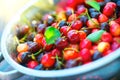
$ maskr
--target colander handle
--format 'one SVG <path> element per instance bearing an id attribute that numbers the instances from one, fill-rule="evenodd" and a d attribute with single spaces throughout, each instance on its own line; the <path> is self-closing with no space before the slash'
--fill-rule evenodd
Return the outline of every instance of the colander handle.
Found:
<path id="1" fill-rule="evenodd" d="M 5 69 L 9 68 L 10 66 L 4 59 L 0 51 L 0 80 L 14 80 L 23 75 L 23 74 L 18 72 L 18 71 L 14 69 L 9 71 L 2 71 Z"/>

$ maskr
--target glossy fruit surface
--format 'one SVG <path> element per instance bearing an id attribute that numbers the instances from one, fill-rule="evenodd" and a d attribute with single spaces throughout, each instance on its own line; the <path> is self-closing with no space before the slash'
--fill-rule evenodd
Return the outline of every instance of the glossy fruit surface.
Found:
<path id="1" fill-rule="evenodd" d="M 53 54 L 48 54 L 50 53 L 43 55 L 41 61 L 41 63 L 43 66 L 48 68 L 53 66 L 55 62 L 55 58 L 51 55 Z"/>

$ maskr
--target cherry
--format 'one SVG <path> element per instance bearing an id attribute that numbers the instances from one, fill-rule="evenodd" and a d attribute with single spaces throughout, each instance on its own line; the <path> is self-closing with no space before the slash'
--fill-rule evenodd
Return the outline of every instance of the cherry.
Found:
<path id="1" fill-rule="evenodd" d="M 120 34 L 120 25 L 114 21 L 111 21 L 110 24 L 110 33 L 114 36 L 119 36 Z"/>
<path id="2" fill-rule="evenodd" d="M 101 30 L 105 30 L 105 31 L 109 32 L 110 28 L 108 23 L 106 22 L 102 23 L 101 22 L 100 28 Z"/>
<path id="3" fill-rule="evenodd" d="M 55 62 L 55 59 L 52 54 L 48 53 L 49 54 L 45 54 L 42 56 L 41 63 L 44 67 L 48 68 L 53 66 Z"/>
<path id="4" fill-rule="evenodd" d="M 102 53 L 102 56 L 105 56 L 111 53 L 113 51 L 111 50 L 107 50 L 107 51 Z"/>
<path id="5" fill-rule="evenodd" d="M 35 33 L 30 33 L 27 37 L 28 42 L 29 41 L 33 41 L 34 37 L 35 37 Z"/>
<path id="6" fill-rule="evenodd" d="M 112 2 L 108 2 L 103 9 L 103 14 L 104 14 L 108 17 L 112 16 L 115 10 L 116 6 L 116 4 Z"/>
<path id="7" fill-rule="evenodd" d="M 98 12 L 92 12 L 91 15 L 92 18 L 99 18 L 97 17 L 101 14 Z"/>
<path id="8" fill-rule="evenodd" d="M 51 54 L 54 56 L 61 56 L 61 54 L 60 50 L 59 50 L 56 48 L 52 50 Z"/>
<path id="9" fill-rule="evenodd" d="M 27 43 L 27 44 L 29 47 L 28 51 L 32 53 L 34 53 L 40 50 L 41 46 L 39 46 L 39 44 L 35 42 L 30 41 L 28 42 Z"/>
<path id="10" fill-rule="evenodd" d="M 81 21 L 79 20 L 77 20 L 74 22 L 73 23 L 71 26 L 71 28 L 76 30 L 80 30 L 80 29 L 82 26 L 83 25 Z"/>
<path id="11" fill-rule="evenodd" d="M 104 32 L 101 37 L 101 40 L 105 42 L 112 42 L 112 35 L 110 33 L 106 32 Z"/>
<path id="12" fill-rule="evenodd" d="M 87 24 L 88 28 L 97 28 L 99 25 L 99 23 L 97 19 L 95 18 L 93 18 L 89 20 L 88 19 Z"/>
<path id="13" fill-rule="evenodd" d="M 77 44 L 68 44 L 70 45 L 66 48 L 71 48 L 75 49 L 79 51 L 79 45 Z"/>
<path id="14" fill-rule="evenodd" d="M 26 63 L 31 59 L 28 55 L 32 54 L 29 52 L 22 52 L 17 55 L 17 60 L 21 63 Z"/>
<path id="15" fill-rule="evenodd" d="M 89 12 L 92 13 L 93 12 L 97 12 L 97 10 L 93 8 L 89 8 Z"/>
<path id="16" fill-rule="evenodd" d="M 67 62 L 66 60 L 65 67 L 66 68 L 71 68 L 77 66 L 78 66 L 78 61 L 76 60 L 68 60 Z"/>
<path id="17" fill-rule="evenodd" d="M 78 43 L 80 40 L 79 36 L 79 32 L 76 30 L 70 30 L 67 34 L 68 40 L 72 43 Z"/>
<path id="18" fill-rule="evenodd" d="M 38 65 L 33 69 L 38 70 L 42 70 L 43 69 L 43 65 L 41 64 Z"/>
<path id="19" fill-rule="evenodd" d="M 67 22 L 63 20 L 61 21 L 60 22 L 58 26 L 61 28 L 63 26 L 67 26 Z"/>
<path id="20" fill-rule="evenodd" d="M 84 5 L 80 5 L 78 8 L 76 13 L 79 15 L 80 15 L 86 12 L 87 11 Z"/>
<path id="21" fill-rule="evenodd" d="M 79 31 L 79 35 L 80 41 L 81 41 L 86 38 L 87 34 L 83 31 Z"/>
<path id="22" fill-rule="evenodd" d="M 43 34 L 36 34 L 34 38 L 34 42 L 37 42 L 40 46 L 42 43 L 42 41 L 40 41 L 44 38 Z M 42 44 L 42 46 L 43 46 L 43 45 Z"/>
<path id="23" fill-rule="evenodd" d="M 77 14 L 73 14 L 68 17 L 68 22 L 71 22 L 76 20 L 77 18 Z"/>
<path id="24" fill-rule="evenodd" d="M 39 24 L 37 28 L 37 32 L 40 33 L 44 33 L 46 26 L 45 24 Z"/>
<path id="25" fill-rule="evenodd" d="M 25 25 L 23 26 L 17 26 L 16 29 L 16 34 L 19 39 L 22 39 L 20 38 L 24 37 L 24 35 L 28 33 L 30 28 L 28 27 L 30 26 Z"/>
<path id="26" fill-rule="evenodd" d="M 83 30 L 88 36 L 91 32 L 91 29 L 85 29 Z"/>
<path id="27" fill-rule="evenodd" d="M 92 45 L 92 42 L 91 41 L 87 39 L 83 39 L 80 43 L 79 45 L 80 49 L 82 49 L 86 48 L 90 49 Z"/>
<path id="28" fill-rule="evenodd" d="M 93 61 L 98 59 L 102 57 L 102 53 L 98 52 L 100 51 L 95 51 L 92 57 L 92 59 Z"/>
<path id="29" fill-rule="evenodd" d="M 72 13 L 73 10 L 69 8 L 69 9 L 66 10 L 66 14 L 68 17 L 73 14 Z"/>
<path id="30" fill-rule="evenodd" d="M 66 38 L 61 38 L 61 37 L 57 39 L 55 43 L 55 44 L 58 49 L 63 49 L 68 46 L 68 42 Z"/>
<path id="31" fill-rule="evenodd" d="M 98 45 L 97 50 L 98 48 L 98 51 L 102 53 L 110 49 L 110 44 L 107 42 L 100 42 Z"/>
<path id="32" fill-rule="evenodd" d="M 113 50 L 113 51 L 119 48 L 120 46 L 120 44 L 116 43 L 118 42 L 113 42 L 111 45 L 111 50 Z"/>
<path id="33" fill-rule="evenodd" d="M 82 49 L 79 53 L 79 57 L 83 58 L 82 59 L 82 63 L 84 64 L 90 62 L 91 62 L 92 58 L 91 54 L 89 49 L 86 48 Z"/>
<path id="34" fill-rule="evenodd" d="M 86 25 L 86 23 L 88 19 L 88 17 L 84 15 L 80 17 L 80 21 L 82 21 L 83 25 Z"/>
<path id="35" fill-rule="evenodd" d="M 75 50 L 77 49 L 69 48 L 65 48 L 63 51 L 63 58 L 66 60 L 76 59 L 78 56 L 78 51 Z"/>
<path id="36" fill-rule="evenodd" d="M 98 18 L 98 20 L 100 23 L 107 22 L 108 21 L 108 17 L 106 15 L 102 14 L 100 14 Z"/>
<path id="37" fill-rule="evenodd" d="M 68 26 L 64 26 L 60 28 L 60 32 L 65 36 L 67 36 L 67 34 L 71 29 L 72 28 Z"/>
<path id="38" fill-rule="evenodd" d="M 116 43 L 120 44 L 120 37 L 113 37 L 113 42 L 118 42 Z"/>
<path id="39" fill-rule="evenodd" d="M 44 38 L 43 34 L 36 34 L 35 39 L 34 37 L 34 42 L 38 43 L 40 47 L 41 45 L 42 47 L 43 48 L 47 51 L 51 50 L 51 49 L 53 45 L 52 44 L 48 45 L 46 42 L 45 37 Z"/>
<path id="40" fill-rule="evenodd" d="M 29 48 L 27 44 L 26 43 L 22 43 L 18 45 L 17 48 L 17 52 L 20 52 L 18 53 L 23 52 L 27 52 Z"/>
<path id="41" fill-rule="evenodd" d="M 27 64 L 27 67 L 33 69 L 39 64 L 37 61 L 31 60 L 33 61 L 29 61 Z"/>

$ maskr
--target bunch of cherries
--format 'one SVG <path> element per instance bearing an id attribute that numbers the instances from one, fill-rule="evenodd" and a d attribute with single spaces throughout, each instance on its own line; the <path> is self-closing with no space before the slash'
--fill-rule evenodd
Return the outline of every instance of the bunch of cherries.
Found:
<path id="1" fill-rule="evenodd" d="M 16 48 L 17 54 L 16 58 L 17 58 L 18 63 L 26 67 L 39 70 L 55 70 L 69 68 L 77 66 L 80 66 L 91 62 L 103 57 L 109 54 L 114 51 L 120 47 L 120 1 L 116 2 L 107 2 L 103 4 L 100 4 L 100 11 L 97 10 L 84 2 L 87 2 L 84 0 L 67 0 L 66 4 L 64 7 L 60 5 L 64 5 L 61 3 L 57 4 L 62 7 L 59 7 L 55 9 L 57 10 L 50 13 L 45 14 L 39 21 L 35 20 L 31 21 L 31 25 L 28 26 L 27 24 L 25 25 L 21 24 L 16 26 L 16 36 L 18 44 Z M 45 35 L 44 36 L 46 30 L 49 26 L 53 27 L 58 30 L 61 34 L 61 36 L 55 40 L 55 43 L 51 44 L 47 44 L 46 40 Z M 104 0 L 97 0 L 97 2 L 104 2 Z"/>

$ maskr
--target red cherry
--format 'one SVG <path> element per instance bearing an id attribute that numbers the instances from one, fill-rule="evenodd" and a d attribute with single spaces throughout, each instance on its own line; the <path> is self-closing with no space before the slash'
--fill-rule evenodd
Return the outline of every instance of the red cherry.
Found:
<path id="1" fill-rule="evenodd" d="M 120 46 L 120 44 L 116 43 L 118 42 L 113 42 L 111 45 L 111 50 L 113 50 L 113 51 L 119 48 Z"/>
<path id="2" fill-rule="evenodd" d="M 70 48 L 65 48 L 63 51 L 63 58 L 66 60 L 76 59 L 78 56 L 78 51 L 77 53 L 76 49 Z"/>
<path id="3" fill-rule="evenodd" d="M 32 69 L 36 67 L 38 64 L 38 62 L 36 61 L 29 61 L 27 65 L 27 67 Z"/>
<path id="4" fill-rule="evenodd" d="M 102 14 L 100 14 L 98 18 L 98 19 L 100 23 L 107 22 L 108 21 L 108 17 L 106 15 Z"/>
<path id="5" fill-rule="evenodd" d="M 109 2 L 105 5 L 112 6 L 114 8 L 118 7 L 117 6 L 116 3 L 112 2 Z"/>
<path id="6" fill-rule="evenodd" d="M 76 30 L 80 30 L 80 29 L 82 26 L 83 25 L 81 21 L 80 20 L 76 20 L 72 25 L 71 28 Z"/>
<path id="7" fill-rule="evenodd" d="M 83 58 L 82 59 L 83 64 L 90 62 L 91 62 L 92 58 L 90 57 L 92 57 L 89 49 L 86 48 L 82 49 L 79 53 L 79 57 Z"/>
<path id="8" fill-rule="evenodd" d="M 120 25 L 114 21 L 111 21 L 110 24 L 110 33 L 114 36 L 119 36 L 120 34 Z"/>
<path id="9" fill-rule="evenodd" d="M 91 20 L 90 18 L 87 22 L 88 29 L 89 28 L 97 28 L 99 25 L 99 23 L 97 19 L 93 18 Z"/>
<path id="10" fill-rule="evenodd" d="M 81 41 L 79 45 L 80 49 L 82 49 L 86 48 L 90 49 L 92 45 L 92 42 L 90 40 L 86 39 L 85 39 Z"/>
<path id="11" fill-rule="evenodd" d="M 52 50 L 51 54 L 54 56 L 61 56 L 61 54 L 60 50 L 59 50 L 56 48 Z"/>
<path id="12" fill-rule="evenodd" d="M 79 36 L 79 32 L 76 30 L 70 30 L 67 34 L 67 36 L 70 42 L 73 43 L 78 43 L 80 40 Z"/>
<path id="13" fill-rule="evenodd" d="M 55 46 L 59 49 L 63 49 L 68 46 L 68 42 L 66 38 L 58 38 L 55 43 Z"/>
<path id="14" fill-rule="evenodd" d="M 78 50 L 79 50 L 79 45 L 77 44 L 69 44 L 68 48 L 72 48 Z"/>
<path id="15" fill-rule="evenodd" d="M 113 51 L 111 50 L 107 50 L 107 51 L 102 53 L 102 56 L 105 56 L 111 53 Z"/>
<path id="16" fill-rule="evenodd" d="M 80 6 L 79 7 L 76 13 L 79 15 L 80 15 L 86 12 L 88 10 L 82 5 Z"/>
<path id="17" fill-rule="evenodd" d="M 67 0 L 67 6 L 72 8 L 75 9 L 76 8 L 76 4 L 77 4 L 76 0 Z"/>
<path id="18" fill-rule="evenodd" d="M 36 34 L 34 38 L 34 42 L 37 42 L 40 46 L 42 43 L 42 41 L 41 41 L 43 38 L 44 37 L 43 34 Z"/>
<path id="19" fill-rule="evenodd" d="M 115 10 L 116 6 L 116 4 L 112 2 L 108 2 L 103 9 L 103 14 L 104 14 L 109 17 L 111 17 L 113 14 Z"/>
<path id="20" fill-rule="evenodd" d="M 117 22 L 120 26 L 120 17 L 116 19 L 115 22 Z"/>
<path id="21" fill-rule="evenodd" d="M 49 54 L 45 54 L 42 56 L 41 63 L 44 67 L 48 68 L 53 66 L 55 62 L 55 59 L 52 54 L 48 53 Z"/>
<path id="22" fill-rule="evenodd" d="M 67 26 L 63 26 L 60 28 L 60 32 L 65 36 L 67 36 L 67 34 L 71 29 L 71 27 Z"/>
<path id="23" fill-rule="evenodd" d="M 101 37 L 101 40 L 105 42 L 112 42 L 112 35 L 110 33 L 106 32 L 104 32 Z"/>
<path id="24" fill-rule="evenodd" d="M 118 42 L 116 43 L 120 44 L 120 37 L 114 37 L 113 40 L 113 42 Z"/>
<path id="25" fill-rule="evenodd" d="M 71 22 L 76 20 L 77 18 L 77 14 L 73 14 L 68 17 L 68 22 Z"/>
<path id="26" fill-rule="evenodd" d="M 79 31 L 79 35 L 80 41 L 86 38 L 87 34 L 83 31 Z"/>

